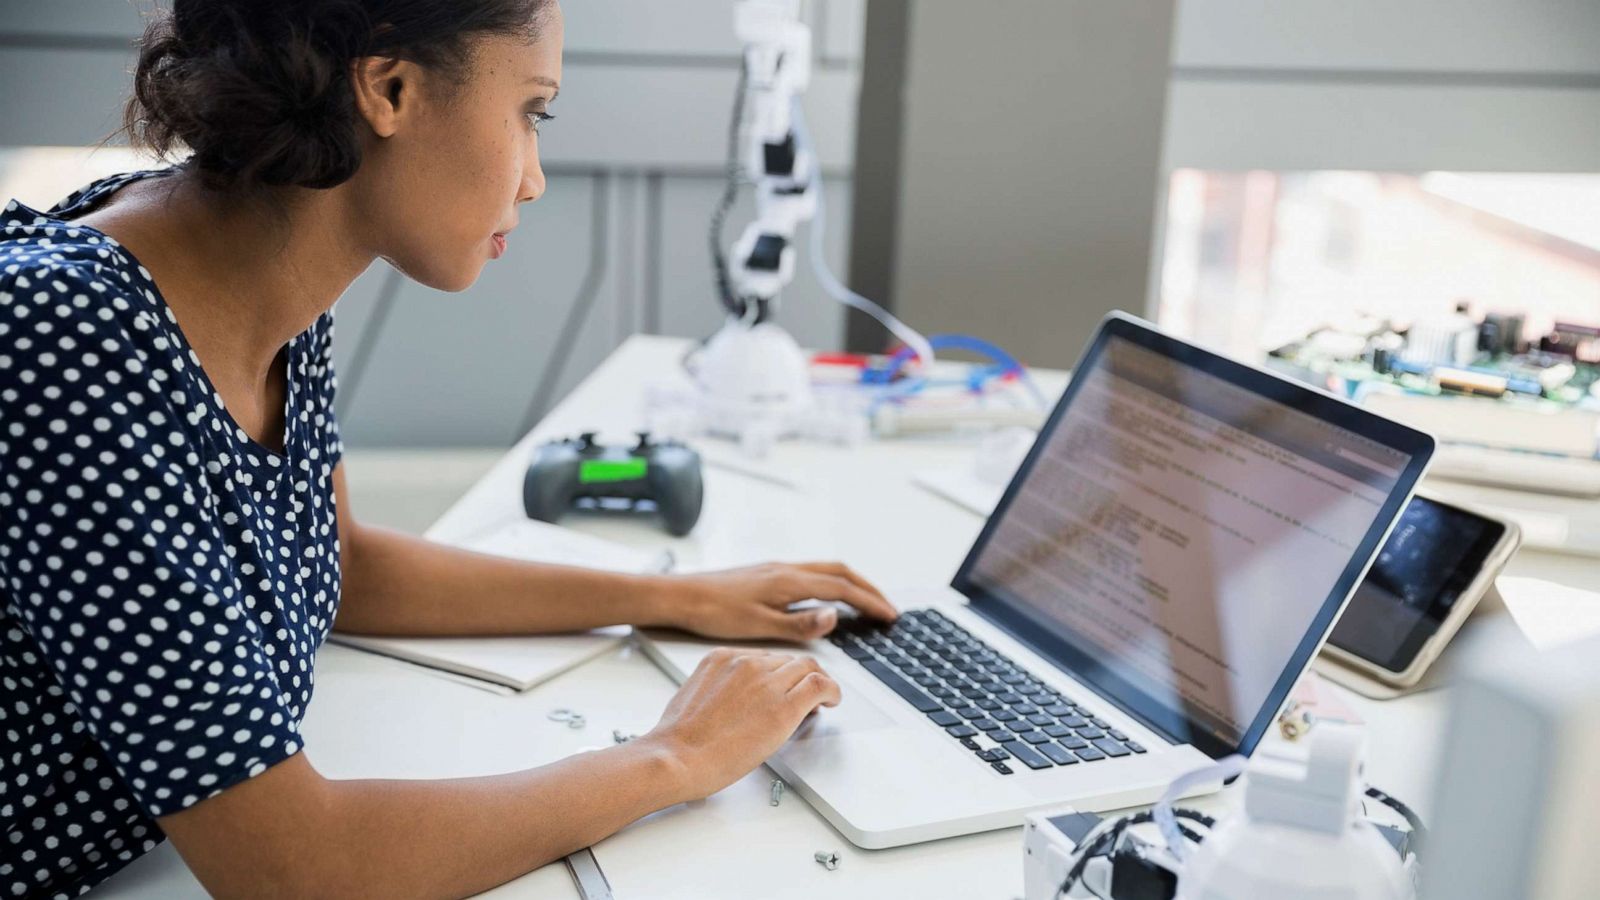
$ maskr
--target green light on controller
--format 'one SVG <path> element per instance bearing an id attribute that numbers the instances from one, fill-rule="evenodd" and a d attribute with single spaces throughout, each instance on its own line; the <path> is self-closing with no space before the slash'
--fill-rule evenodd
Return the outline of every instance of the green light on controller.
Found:
<path id="1" fill-rule="evenodd" d="M 644 479 L 648 466 L 647 459 L 635 458 L 626 460 L 587 460 L 580 463 L 579 484 L 611 483 Z"/>

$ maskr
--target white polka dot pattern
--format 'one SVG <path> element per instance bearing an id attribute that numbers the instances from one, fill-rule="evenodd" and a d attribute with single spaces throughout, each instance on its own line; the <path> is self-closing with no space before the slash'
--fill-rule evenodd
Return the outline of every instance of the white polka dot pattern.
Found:
<path id="1" fill-rule="evenodd" d="M 299 726 L 312 693 L 314 655 L 331 626 L 339 595 L 339 558 L 331 473 L 342 452 L 332 410 L 331 313 L 290 343 L 285 445 L 277 454 L 251 440 L 226 411 L 147 271 L 114 239 L 69 222 L 122 185 L 149 172 L 98 181 L 44 215 L 13 202 L 0 215 L 0 824 L 0 897 L 76 896 L 163 839 L 154 818 L 180 811 L 299 752 Z"/>

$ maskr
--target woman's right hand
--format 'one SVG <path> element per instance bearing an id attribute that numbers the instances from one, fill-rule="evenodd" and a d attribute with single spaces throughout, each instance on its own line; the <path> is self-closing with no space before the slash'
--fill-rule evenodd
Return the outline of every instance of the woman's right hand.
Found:
<path id="1" fill-rule="evenodd" d="M 703 798 L 736 781 L 767 759 L 790 737 L 805 717 L 822 706 L 836 706 L 842 697 L 837 683 L 811 658 L 753 650 L 719 648 L 704 657 L 667 706 L 655 729 L 641 739 L 658 745 L 677 766 L 683 801 Z"/>

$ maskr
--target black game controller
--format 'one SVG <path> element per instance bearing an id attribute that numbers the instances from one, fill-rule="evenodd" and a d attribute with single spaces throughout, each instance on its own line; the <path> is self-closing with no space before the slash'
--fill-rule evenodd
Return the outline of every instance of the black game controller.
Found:
<path id="1" fill-rule="evenodd" d="M 523 496 L 526 513 L 533 519 L 553 523 L 575 506 L 602 509 L 659 510 L 668 532 L 678 537 L 686 534 L 697 524 L 704 494 L 699 454 L 677 442 L 652 443 L 647 431 L 639 433 L 639 441 L 633 447 L 596 444 L 593 432 L 543 445 L 537 452 L 524 478 Z"/>

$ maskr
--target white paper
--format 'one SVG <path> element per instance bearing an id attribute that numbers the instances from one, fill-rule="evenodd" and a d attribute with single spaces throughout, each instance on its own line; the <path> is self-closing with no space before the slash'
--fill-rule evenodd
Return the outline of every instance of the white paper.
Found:
<path id="1" fill-rule="evenodd" d="M 1503 576 L 1497 580 L 1497 587 L 1506 608 L 1517 625 L 1536 647 L 1543 649 L 1600 633 L 1600 594 L 1536 578 Z"/>
<path id="2" fill-rule="evenodd" d="M 982 517 L 987 517 L 992 514 L 1006 488 L 1006 484 L 992 484 L 981 479 L 967 466 L 928 469 L 916 472 L 912 477 L 914 483 Z"/>
<path id="3" fill-rule="evenodd" d="M 619 646 L 632 631 L 628 626 L 615 626 L 577 634 L 491 637 L 395 637 L 334 634 L 330 639 L 340 644 L 396 658 L 436 671 L 443 677 L 476 679 L 518 691 L 529 689 Z M 510 521 L 455 543 L 466 549 L 524 560 L 622 572 L 662 572 L 672 569 L 672 554 L 644 551 L 558 526 L 531 520 Z"/>
<path id="4" fill-rule="evenodd" d="M 673 568 L 670 551 L 652 553 L 560 526 L 534 520 L 523 519 L 505 523 L 452 544 L 466 549 L 529 561 L 566 565 L 620 572 L 664 572 Z"/>

